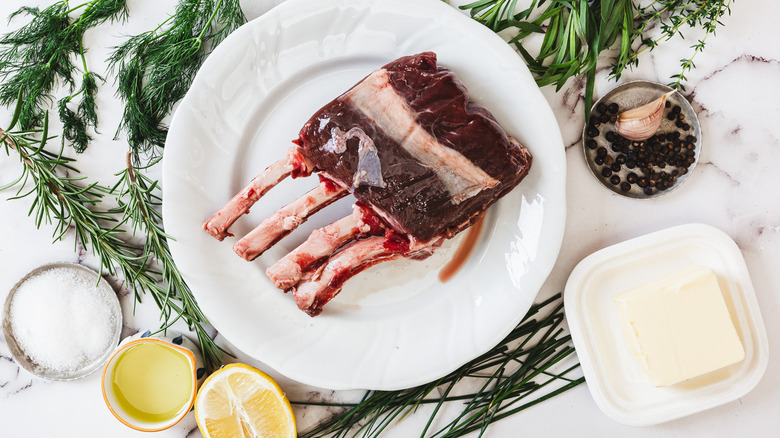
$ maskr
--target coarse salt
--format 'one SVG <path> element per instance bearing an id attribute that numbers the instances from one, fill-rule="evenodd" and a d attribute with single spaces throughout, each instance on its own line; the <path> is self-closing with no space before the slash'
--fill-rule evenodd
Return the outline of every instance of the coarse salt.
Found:
<path id="1" fill-rule="evenodd" d="M 17 287 L 9 308 L 9 321 L 15 338 L 19 346 L 30 359 L 39 366 L 55 371 L 70 372 L 83 368 L 101 357 L 111 346 L 118 321 L 115 312 L 116 299 L 112 291 L 97 287 L 95 280 L 78 270 L 67 268 L 51 268 L 30 277 Z"/>

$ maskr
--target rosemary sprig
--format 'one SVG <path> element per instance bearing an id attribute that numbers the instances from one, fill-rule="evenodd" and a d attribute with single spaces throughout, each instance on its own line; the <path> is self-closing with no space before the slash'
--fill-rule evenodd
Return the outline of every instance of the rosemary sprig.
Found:
<path id="1" fill-rule="evenodd" d="M 85 178 L 67 175 L 79 172 L 73 165 L 74 159 L 62 155 L 63 148 L 57 154 L 49 152 L 44 146 L 54 137 L 48 137 L 48 115 L 44 112 L 42 129 L 13 131 L 21 118 L 23 101 L 20 95 L 9 129 L 0 130 L 0 139 L 8 156 L 16 153 L 22 165 L 21 177 L 0 188 L 3 190 L 18 186 L 18 191 L 12 200 L 34 195 L 29 215 L 34 215 L 38 228 L 45 222 L 55 225 L 54 240 L 60 240 L 72 227 L 75 232 L 75 244 L 91 249 L 99 260 L 101 271 L 124 279 L 128 288 L 134 292 L 137 300 L 144 294 L 152 296 L 161 310 L 162 331 L 181 318 L 195 332 L 199 340 L 207 368 L 212 369 L 220 364 L 223 352 L 207 334 L 203 325 L 207 322 L 170 257 L 166 237 L 159 225 L 159 199 L 154 193 L 156 185 L 130 167 L 121 173 L 120 182 L 112 189 L 93 183 L 85 185 Z M 128 224 L 134 231 L 145 230 L 147 238 L 144 246 L 133 245 L 124 239 Z M 114 194 L 122 201 L 118 209 L 110 211 L 100 210 L 99 205 L 107 194 Z M 29 182 L 33 187 L 29 192 L 22 192 Z M 116 213 L 122 214 L 119 221 Z"/>
<path id="2" fill-rule="evenodd" d="M 72 92 L 76 86 L 74 75 L 79 69 L 73 61 L 78 55 L 83 65 L 81 90 L 59 101 L 59 113 L 64 126 L 63 142 L 67 139 L 78 152 L 84 151 L 91 138 L 88 133 L 88 128 L 97 129 L 97 115 L 95 109 L 96 75 L 87 68 L 82 46 L 84 31 L 108 20 L 124 19 L 127 14 L 125 0 L 92 0 L 70 9 L 67 0 L 61 0 L 42 10 L 35 7 L 22 7 L 11 15 L 11 19 L 21 15 L 31 16 L 31 21 L 19 29 L 2 36 L 0 42 L 0 105 L 12 105 L 21 92 L 23 102 L 19 122 L 22 129 L 27 130 L 42 126 L 46 106 L 53 100 L 52 91 L 60 85 L 67 84 Z M 75 112 L 68 108 L 68 103 L 78 95 L 82 100 Z M 70 18 L 76 10 L 81 10 L 80 17 Z"/>
<path id="3" fill-rule="evenodd" d="M 171 255 L 168 243 L 169 236 L 162 229 L 161 201 L 158 182 L 148 177 L 144 171 L 157 163 L 157 160 L 142 168 L 134 167 L 131 160 L 131 153 L 128 152 L 125 169 L 117 174 L 120 178 L 111 191 L 117 198 L 119 206 L 110 213 L 120 214 L 122 218 L 121 222 L 129 224 L 135 234 L 140 233 L 146 236 L 142 254 L 154 260 L 154 266 L 158 267 L 160 279 L 150 276 L 150 281 L 136 281 L 136 295 L 139 289 L 151 295 L 162 311 L 163 327 L 159 330 L 164 330 L 180 319 L 184 320 L 190 329 L 194 331 L 198 339 L 206 361 L 207 368 L 212 369 L 218 366 L 225 351 L 216 345 L 203 327 L 208 321 L 198 306 L 190 289 L 183 278 Z M 147 272 L 151 272 L 151 267 L 140 267 Z"/>
<path id="4" fill-rule="evenodd" d="M 612 68 L 612 77 L 619 79 L 625 68 L 636 65 L 641 52 L 655 48 L 659 43 L 682 35 L 681 27 L 686 24 L 691 28 L 702 27 L 706 34 L 692 47 L 694 51 L 691 57 L 681 60 L 681 71 L 672 76 L 670 86 L 684 89 L 685 74 L 694 66 L 693 57 L 703 50 L 706 37 L 715 32 L 720 20 L 730 10 L 731 0 L 656 0 L 643 7 L 631 0 L 533 0 L 527 9 L 516 12 L 516 0 L 478 0 L 460 7 L 469 11 L 472 17 L 496 31 L 511 29 L 514 35 L 509 40 L 525 59 L 540 86 L 555 84 L 559 90 L 570 78 L 585 74 L 587 78 L 585 90 L 585 110 L 587 119 L 591 108 L 597 63 L 600 54 L 619 42 L 619 49 Z M 522 42 L 533 33 L 543 33 L 544 37 L 538 54 L 532 55 Z M 645 35 L 658 25 L 661 29 L 661 37 L 650 39 Z M 536 19 L 528 20 L 536 9 L 541 9 L 546 2 L 546 7 Z"/>
<path id="5" fill-rule="evenodd" d="M 327 403 L 293 402 L 293 404 L 348 407 L 346 411 L 303 433 L 300 438 L 360 436 L 364 438 L 377 437 L 389 426 L 424 404 L 435 404 L 434 409 L 419 436 L 456 438 L 477 431 L 482 437 L 490 424 L 534 405 L 580 384 L 585 379 L 567 377 L 580 364 L 575 364 L 560 371 L 555 371 L 574 351 L 569 335 L 564 335 L 560 325 L 564 318 L 560 293 L 544 302 L 534 305 L 523 320 L 502 342 L 486 353 L 472 360 L 448 375 L 436 381 L 410 389 L 398 391 L 368 391 L 359 403 Z M 428 432 L 444 403 L 462 402 L 462 412 L 431 435 Z M 460 387 L 471 384 L 477 390 L 461 395 L 451 395 L 456 385 Z M 438 389 L 442 395 L 430 397 Z"/>
<path id="6" fill-rule="evenodd" d="M 136 164 L 141 163 L 140 154 L 145 153 L 153 159 L 159 155 L 158 149 L 163 147 L 167 133 L 167 127 L 163 121 L 176 103 L 184 97 L 207 53 L 230 33 L 246 21 L 245 17 L 237 0 L 180 0 L 175 13 L 154 29 L 132 37 L 116 49 L 109 59 L 111 71 L 115 73 L 118 86 L 118 95 L 125 103 L 123 117 L 117 133 L 126 131 L 133 155 L 133 160 Z"/>

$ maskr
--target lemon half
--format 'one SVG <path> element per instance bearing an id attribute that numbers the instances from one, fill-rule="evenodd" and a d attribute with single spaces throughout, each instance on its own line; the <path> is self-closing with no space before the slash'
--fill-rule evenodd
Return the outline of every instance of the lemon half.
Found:
<path id="1" fill-rule="evenodd" d="M 199 390 L 195 402 L 195 416 L 199 429 L 205 438 L 296 438 L 295 419 L 289 401 L 276 383 L 266 374 L 245 364 L 230 364 L 218 370 L 208 377 Z"/>

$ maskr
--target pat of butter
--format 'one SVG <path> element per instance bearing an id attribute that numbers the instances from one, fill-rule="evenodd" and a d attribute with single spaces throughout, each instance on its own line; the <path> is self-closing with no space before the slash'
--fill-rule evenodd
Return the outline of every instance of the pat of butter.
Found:
<path id="1" fill-rule="evenodd" d="M 652 384 L 658 387 L 672 385 L 741 361 L 745 355 L 742 344 L 732 322 L 713 270 L 699 266 L 691 266 L 682 270 L 619 295 L 614 300 L 620 312 L 623 329 L 634 353 Z"/>

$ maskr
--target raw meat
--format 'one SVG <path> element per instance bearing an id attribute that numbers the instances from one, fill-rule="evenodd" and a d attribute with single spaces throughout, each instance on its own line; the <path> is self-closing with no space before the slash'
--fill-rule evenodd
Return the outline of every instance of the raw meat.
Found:
<path id="1" fill-rule="evenodd" d="M 307 241 L 268 269 L 267 274 L 277 287 L 291 291 L 299 307 L 314 317 L 339 290 L 346 280 L 368 267 L 380 262 L 401 257 L 424 258 L 430 255 L 441 243 L 474 223 L 491 204 L 518 185 L 528 172 L 532 161 L 530 153 L 501 128 L 487 109 L 469 101 L 467 91 L 451 71 L 438 66 L 435 53 L 425 53 L 399 58 L 377 70 L 314 114 L 303 127 L 286 157 L 268 168 L 203 225 L 205 230 L 220 240 L 229 235 L 228 228 L 269 189 L 287 176 L 306 176 L 317 171 L 321 181 L 319 186 L 279 211 L 233 245 L 236 254 L 252 261 L 320 209 L 350 193 L 359 201 L 351 215 L 312 233 Z"/>

